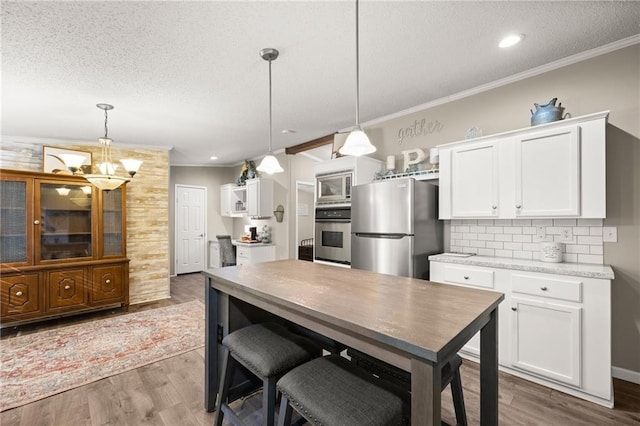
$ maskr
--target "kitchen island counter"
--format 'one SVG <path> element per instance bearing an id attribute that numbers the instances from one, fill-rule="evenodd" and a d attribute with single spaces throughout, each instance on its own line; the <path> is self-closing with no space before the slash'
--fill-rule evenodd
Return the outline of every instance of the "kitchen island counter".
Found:
<path id="1" fill-rule="evenodd" d="M 340 268 L 296 260 L 282 260 L 274 262 L 205 271 L 207 298 L 207 341 L 205 351 L 205 403 L 208 410 L 213 409 L 217 387 L 219 343 L 223 336 L 247 324 L 249 306 L 312 330 L 412 373 L 412 425 L 440 424 L 440 367 L 477 332 L 481 331 L 482 349 L 481 378 L 481 424 L 498 424 L 497 394 L 497 307 L 504 298 L 502 293 L 449 286 L 417 279 L 380 274 L 367 271 Z"/>

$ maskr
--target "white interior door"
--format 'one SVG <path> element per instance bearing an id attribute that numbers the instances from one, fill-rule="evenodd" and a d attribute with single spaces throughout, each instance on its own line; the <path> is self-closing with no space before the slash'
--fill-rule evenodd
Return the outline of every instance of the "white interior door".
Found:
<path id="1" fill-rule="evenodd" d="M 176 222 L 175 226 L 176 230 L 176 274 L 198 272 L 205 269 L 205 253 L 206 227 L 205 223 L 206 213 L 206 187 L 200 187 L 180 185 L 176 185 Z"/>

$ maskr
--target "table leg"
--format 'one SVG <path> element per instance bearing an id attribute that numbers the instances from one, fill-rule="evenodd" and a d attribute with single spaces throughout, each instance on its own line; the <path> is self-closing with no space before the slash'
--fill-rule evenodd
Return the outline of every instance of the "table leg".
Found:
<path id="1" fill-rule="evenodd" d="M 441 424 L 441 369 L 423 360 L 411 359 L 411 426 L 423 425 L 432 426 Z"/>
<path id="2" fill-rule="evenodd" d="M 481 425 L 498 425 L 498 307 L 491 312 L 489 322 L 481 329 L 480 352 L 480 409 Z"/>
<path id="3" fill-rule="evenodd" d="M 205 366 L 204 389 L 204 403 L 206 411 L 210 412 L 214 411 L 215 407 L 218 386 L 218 359 L 217 336 L 217 323 L 218 295 L 217 291 L 210 286 L 210 277 L 205 279 Z"/>

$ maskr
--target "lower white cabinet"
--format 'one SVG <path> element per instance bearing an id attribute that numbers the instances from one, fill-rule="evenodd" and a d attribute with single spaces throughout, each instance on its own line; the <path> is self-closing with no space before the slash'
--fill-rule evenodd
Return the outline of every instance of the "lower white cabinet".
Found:
<path id="1" fill-rule="evenodd" d="M 218 241 L 211 240 L 209 243 L 209 268 L 218 268 L 221 266 L 220 259 L 220 246 Z"/>
<path id="2" fill-rule="evenodd" d="M 579 387 L 581 383 L 581 314 L 582 308 L 540 300 L 527 299 L 513 296 L 511 300 L 512 317 L 511 348 L 511 366 L 560 382 Z"/>
<path id="3" fill-rule="evenodd" d="M 519 270 L 511 265 L 507 268 L 468 265 L 431 260 L 430 265 L 430 281 L 503 292 L 506 299 L 498 306 L 499 345 L 498 354 L 500 370 L 608 407 L 613 407 L 611 364 L 611 280 L 586 276 L 567 275 Z M 479 361 L 479 332 L 461 349 L 461 355 L 472 360 Z M 480 256 L 475 261 L 486 264 Z"/>
<path id="4" fill-rule="evenodd" d="M 236 249 L 236 265 L 247 265 L 276 260 L 276 246 L 272 244 L 237 244 Z"/>

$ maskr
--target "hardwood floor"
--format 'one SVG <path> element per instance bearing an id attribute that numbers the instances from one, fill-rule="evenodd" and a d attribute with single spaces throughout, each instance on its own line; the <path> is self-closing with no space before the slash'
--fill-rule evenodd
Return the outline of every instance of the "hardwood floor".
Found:
<path id="1" fill-rule="evenodd" d="M 47 398 L 0 414 L 0 425 L 5 426 L 30 426 L 123 425 L 211 425 L 214 417 L 203 409 L 204 349 L 199 349 Z M 614 379 L 615 409 L 608 409 L 501 372 L 499 382 L 500 425 L 640 425 L 640 385 Z M 171 279 L 171 299 L 131 307 L 130 311 L 144 310 L 196 300 L 204 301 L 204 278 L 199 274 L 187 274 Z M 479 425 L 479 365 L 465 360 L 462 367 L 462 379 L 469 425 Z M 110 310 L 77 317 L 65 318 L 3 331 L 2 340 L 18 335 L 123 314 L 120 310 Z M 446 389 L 442 397 L 443 419 L 452 424 L 455 419 L 450 391 Z M 250 400 L 244 407 L 245 411 L 255 409 Z"/>

